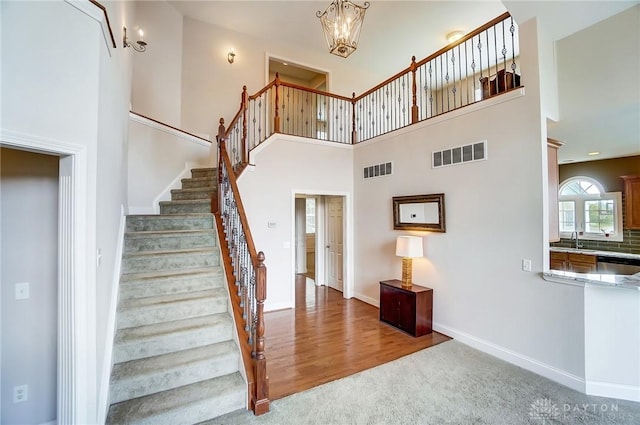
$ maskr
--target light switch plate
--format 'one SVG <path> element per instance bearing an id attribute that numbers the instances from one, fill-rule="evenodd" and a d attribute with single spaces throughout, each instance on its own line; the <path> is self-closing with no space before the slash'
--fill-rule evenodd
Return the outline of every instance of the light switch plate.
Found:
<path id="1" fill-rule="evenodd" d="M 15 300 L 29 299 L 30 297 L 29 284 L 28 282 L 23 282 L 21 283 L 16 283 L 15 286 Z"/>
<path id="2" fill-rule="evenodd" d="M 522 270 L 527 272 L 531 272 L 532 268 L 532 263 L 530 259 L 522 259 Z"/>

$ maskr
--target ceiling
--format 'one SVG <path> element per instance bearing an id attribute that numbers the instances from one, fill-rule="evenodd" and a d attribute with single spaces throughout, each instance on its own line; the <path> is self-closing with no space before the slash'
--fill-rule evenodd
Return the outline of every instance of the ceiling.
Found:
<path id="1" fill-rule="evenodd" d="M 346 60 L 358 67 L 372 67 L 382 75 L 393 75 L 406 64 L 411 56 L 424 57 L 447 45 L 446 34 L 454 30 L 471 31 L 508 10 L 517 22 L 525 22 L 536 15 L 541 29 L 553 40 L 559 40 L 573 33 L 627 9 L 640 1 L 480 1 L 383 1 L 373 0 L 366 13 L 358 50 L 346 59 L 338 58 L 334 60 Z M 326 52 L 326 45 L 315 12 L 325 10 L 331 1 L 205 1 L 175 0 L 168 2 L 185 16 L 276 43 L 303 45 L 308 49 Z M 626 151 L 626 155 L 640 154 L 640 146 L 631 145 Z M 577 161 L 599 159 L 584 156 L 572 158 Z M 601 158 L 607 157 L 604 147 Z M 364 1 L 354 0 L 360 5 Z"/>

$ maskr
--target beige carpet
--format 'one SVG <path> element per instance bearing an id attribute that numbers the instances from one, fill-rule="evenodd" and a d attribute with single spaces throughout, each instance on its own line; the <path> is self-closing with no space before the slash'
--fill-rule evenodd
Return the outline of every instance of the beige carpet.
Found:
<path id="1" fill-rule="evenodd" d="M 209 422 L 206 425 L 221 424 L 404 424 L 488 424 L 492 425 L 545 424 L 640 424 L 640 403 L 584 395 L 547 379 L 452 340 L 381 366 L 272 402 L 270 413 L 257 417 L 247 411 L 238 411 Z"/>

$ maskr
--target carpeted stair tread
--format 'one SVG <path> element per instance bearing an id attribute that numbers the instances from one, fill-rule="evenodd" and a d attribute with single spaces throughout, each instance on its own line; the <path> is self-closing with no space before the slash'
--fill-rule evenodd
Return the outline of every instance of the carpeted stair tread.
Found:
<path id="1" fill-rule="evenodd" d="M 192 173 L 203 172 L 216 172 L 218 168 L 214 167 L 198 167 L 196 168 L 192 168 L 191 171 Z"/>
<path id="2" fill-rule="evenodd" d="M 216 187 L 210 186 L 205 187 L 201 187 L 181 189 L 171 189 L 171 201 L 182 200 L 194 200 L 198 199 L 203 200 L 211 200 L 215 195 L 217 191 Z"/>
<path id="3" fill-rule="evenodd" d="M 188 199 L 184 200 L 163 201 L 159 202 L 161 215 L 172 215 L 188 213 L 203 213 L 210 212 L 211 206 L 211 199 Z"/>
<path id="4" fill-rule="evenodd" d="M 198 291 L 222 287 L 224 283 L 224 275 L 219 267 L 213 268 L 203 268 L 191 273 L 181 269 L 176 271 L 166 272 L 153 272 L 130 274 L 125 275 L 121 278 L 119 295 L 121 300 L 133 298 L 151 297 L 156 295 Z"/>
<path id="5" fill-rule="evenodd" d="M 107 424 L 151 424 L 158 425 L 167 424 L 176 425 L 197 423 L 227 413 L 246 407 L 246 385 L 238 372 L 231 374 L 143 397 L 112 405 L 109 410 Z"/>
<path id="6" fill-rule="evenodd" d="M 214 229 L 213 216 L 209 211 L 205 213 L 189 213 L 165 215 L 133 215 L 127 216 L 126 227 L 126 232 L 149 231 L 180 230 L 203 229 Z"/>
<path id="7" fill-rule="evenodd" d="M 227 340 L 232 338 L 232 320 L 230 314 L 226 313 L 213 314 L 172 321 L 121 329 L 116 332 L 114 343 L 114 363 L 163 354 L 174 351 L 197 347 Z"/>
<path id="8" fill-rule="evenodd" d="M 171 303 L 175 303 L 206 298 L 217 298 L 222 297 L 226 299 L 226 290 L 223 288 L 217 288 L 208 290 L 178 294 L 172 294 L 126 300 L 122 300 L 119 306 L 119 311 L 123 312 L 127 310 L 135 309 L 153 306 L 161 306 Z"/>
<path id="9" fill-rule="evenodd" d="M 191 178 L 185 178 L 181 180 L 182 186 L 183 189 L 192 188 L 207 188 L 205 187 L 215 188 L 217 187 L 217 183 L 214 177 L 195 177 Z"/>
<path id="10" fill-rule="evenodd" d="M 212 229 L 192 229 L 188 230 L 151 231 L 129 232 L 125 233 L 125 239 L 124 252 L 128 253 L 158 251 L 168 250 L 187 249 L 204 248 L 216 245 L 216 232 Z"/>
<path id="11" fill-rule="evenodd" d="M 110 401 L 114 403 L 159 392 L 232 373 L 238 371 L 239 350 L 233 341 L 225 341 L 204 346 L 116 364 L 113 368 L 111 378 Z"/>
<path id="12" fill-rule="evenodd" d="M 129 252 L 123 254 L 122 271 L 123 274 L 144 272 L 147 271 L 154 271 L 185 269 L 190 269 L 214 266 L 218 266 L 220 261 L 218 247 L 212 246 L 210 247 L 160 251 L 151 251 Z"/>
<path id="13" fill-rule="evenodd" d="M 195 292 L 186 292 L 142 298 L 123 299 L 120 304 L 117 321 L 118 329 L 122 329 L 170 321 L 180 320 L 185 318 L 203 316 L 214 313 L 221 313 L 227 311 L 227 297 L 225 288 L 217 288 L 208 290 Z"/>
<path id="14" fill-rule="evenodd" d="M 214 192 L 218 189 L 214 186 L 210 186 L 212 187 L 201 187 L 187 188 L 175 189 L 171 189 L 171 193 L 183 192 L 188 193 L 192 193 L 205 192 L 209 193 Z"/>
<path id="15" fill-rule="evenodd" d="M 164 201 L 160 201 L 160 205 L 181 205 L 200 204 L 207 203 L 208 201 L 209 200 L 197 199 L 187 199 L 185 200 L 178 200 Z"/>
<path id="16" fill-rule="evenodd" d="M 221 270 L 217 268 L 205 267 L 201 268 L 181 270 L 155 271 L 123 274 L 121 278 L 121 282 L 131 283 L 135 282 L 136 283 L 145 284 L 147 280 L 164 279 L 178 279 L 183 277 L 187 277 L 201 275 L 202 277 L 209 276 L 217 276 L 222 274 Z"/>
<path id="17" fill-rule="evenodd" d="M 145 252 L 141 252 L 125 253 L 124 257 L 153 256 L 156 255 L 169 255 L 173 254 L 194 253 L 209 252 L 213 252 L 217 251 L 217 247 L 211 246 L 213 247 L 199 248 L 177 249 L 158 251 Z"/>
<path id="18" fill-rule="evenodd" d="M 211 229 L 179 229 L 177 230 L 157 230 L 135 231 L 131 231 L 125 232 L 125 236 L 129 238 L 133 238 L 137 239 L 139 238 L 154 237 L 174 237 L 183 235 L 200 234 L 216 234 L 215 230 Z"/>

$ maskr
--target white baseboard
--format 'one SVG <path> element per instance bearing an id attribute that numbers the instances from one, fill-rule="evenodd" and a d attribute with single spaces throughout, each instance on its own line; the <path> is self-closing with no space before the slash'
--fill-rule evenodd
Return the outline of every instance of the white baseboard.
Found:
<path id="1" fill-rule="evenodd" d="M 586 380 L 586 394 L 590 395 L 606 397 L 640 402 L 640 386 L 634 386 L 601 382 Z"/>
<path id="2" fill-rule="evenodd" d="M 441 324 L 433 322 L 433 330 L 440 332 L 476 349 L 513 364 L 573 389 L 580 392 L 585 393 L 585 380 L 579 377 L 557 368 L 541 362 L 537 360 L 484 340 Z"/>
<path id="3" fill-rule="evenodd" d="M 171 189 L 182 189 L 182 179 L 191 177 L 191 169 L 195 168 L 199 168 L 199 165 L 186 162 L 183 169 L 165 189 L 159 193 L 153 201 L 152 205 L 156 210 L 155 214 L 159 214 L 159 203 L 162 201 L 171 201 Z"/>
<path id="4" fill-rule="evenodd" d="M 41 425 L 57 425 L 57 420 L 52 420 L 54 421 L 50 421 L 45 423 L 38 424 Z"/>
<path id="5" fill-rule="evenodd" d="M 269 304 L 265 303 L 264 312 L 269 312 L 281 310 L 286 310 L 294 308 L 290 303 L 279 303 Z"/>
<path id="6" fill-rule="evenodd" d="M 355 293 L 354 297 L 366 303 L 374 306 L 378 308 L 379 308 L 379 300 L 364 295 L 359 293 Z"/>
<path id="7" fill-rule="evenodd" d="M 110 402 L 109 397 L 109 390 L 110 380 L 113 358 L 113 349 L 116 327 L 116 312 L 118 300 L 124 237 L 126 219 L 124 206 L 121 206 L 121 214 L 117 244 L 116 248 L 111 297 L 109 307 L 107 323 L 107 333 L 105 337 L 105 351 L 103 361 L 101 383 L 99 390 L 98 407 L 98 424 L 105 424 L 107 416 Z"/>

